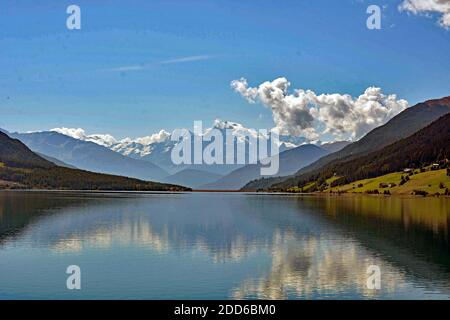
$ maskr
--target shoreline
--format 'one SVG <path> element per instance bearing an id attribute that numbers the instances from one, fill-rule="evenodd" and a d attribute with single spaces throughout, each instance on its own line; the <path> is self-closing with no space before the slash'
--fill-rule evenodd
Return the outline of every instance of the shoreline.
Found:
<path id="1" fill-rule="evenodd" d="M 390 198 L 439 198 L 450 199 L 450 195 L 427 195 L 427 196 L 407 194 L 395 194 L 391 195 L 379 194 L 353 193 L 319 193 L 315 192 L 309 193 L 281 192 L 248 191 L 234 190 L 202 190 L 180 191 L 137 191 L 115 190 L 78 190 L 72 189 L 68 190 L 60 189 L 0 189 L 0 193 L 5 192 L 11 192 L 15 193 L 26 192 L 34 192 L 63 193 L 65 192 L 70 193 L 84 193 L 103 194 L 107 193 L 114 194 L 182 194 L 209 193 L 214 194 L 223 193 L 248 195 L 283 196 L 303 196 L 326 197 L 360 197 L 362 196 L 367 197 Z"/>

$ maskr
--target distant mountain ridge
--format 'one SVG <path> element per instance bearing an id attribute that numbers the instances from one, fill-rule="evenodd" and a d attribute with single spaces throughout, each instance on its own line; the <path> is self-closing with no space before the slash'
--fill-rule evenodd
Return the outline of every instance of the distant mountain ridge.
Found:
<path id="1" fill-rule="evenodd" d="M 63 167 L 74 169 L 78 169 L 76 167 L 65 163 L 64 162 L 57 159 L 43 154 L 38 152 L 35 152 L 35 154 L 36 154 L 42 158 L 58 166 Z"/>
<path id="2" fill-rule="evenodd" d="M 147 140 L 153 142 L 146 146 L 135 141 L 123 141 L 119 143 L 110 135 L 85 135 L 83 129 L 71 129 L 63 128 L 61 133 L 57 131 L 50 131 L 26 133 L 9 133 L 14 137 L 19 138 L 32 149 L 48 160 L 60 166 L 83 169 L 98 172 L 128 176 L 136 178 L 178 184 L 196 188 L 238 189 L 250 181 L 260 177 L 259 170 L 254 165 L 234 164 L 221 165 L 217 164 L 187 164 L 175 165 L 172 161 L 171 154 L 172 148 L 176 145 L 176 141 L 172 141 L 168 133 L 160 132 L 157 139 L 153 137 L 137 139 L 141 142 Z M 246 157 L 248 157 L 249 135 L 255 138 L 257 133 L 238 124 L 230 122 L 217 122 L 213 128 L 219 129 L 225 137 L 225 130 L 230 128 L 233 133 L 246 144 Z M 294 173 L 300 168 L 312 161 L 304 162 L 301 154 L 298 162 L 294 159 L 296 153 L 287 153 L 280 166 L 280 175 L 286 175 Z M 295 143 L 300 143 L 305 139 L 286 136 L 281 136 L 280 153 L 295 149 Z M 149 176 L 147 168 L 141 169 L 142 166 L 152 166 L 152 162 L 156 162 L 175 174 L 170 175 L 166 173 L 157 175 L 153 173 Z M 322 145 L 326 149 L 335 150 L 344 146 L 348 142 L 335 142 Z M 227 174 L 233 174 L 222 181 L 221 178 Z M 247 168 L 241 171 L 236 171 L 243 167 Z M 130 162 L 134 167 L 129 168 Z M 204 147 L 210 143 L 205 142 Z M 75 136 L 67 136 L 65 133 Z M 210 184 L 216 181 L 219 183 Z M 117 149 L 119 145 L 121 149 Z"/>
<path id="3" fill-rule="evenodd" d="M 326 150 L 311 144 L 306 144 L 293 149 L 287 150 L 279 154 L 279 171 L 277 176 L 284 176 L 292 174 L 299 170 L 302 167 L 309 164 L 323 156 L 330 153 Z M 200 187 L 202 189 L 227 190 L 237 190 L 241 188 L 246 184 L 251 181 L 262 177 L 260 170 L 262 166 L 261 164 L 254 164 L 252 165 L 247 165 L 232 172 L 216 181 Z"/>
<path id="4" fill-rule="evenodd" d="M 139 191 L 181 191 L 189 189 L 183 187 L 139 180 L 125 177 L 94 173 L 82 170 L 60 167 L 44 159 L 33 152 L 21 142 L 19 140 L 10 138 L 7 134 L 0 132 L 0 187 L 5 188 L 47 189 L 80 190 L 116 190 Z"/>
<path id="5" fill-rule="evenodd" d="M 144 157 L 138 156 L 134 153 L 124 152 L 130 156 L 121 155 L 114 143 L 106 147 L 107 142 L 115 139 L 107 135 L 91 135 L 88 139 L 82 140 L 54 131 L 45 131 L 43 132 L 21 133 L 9 133 L 14 137 L 19 139 L 33 150 L 52 162 L 62 166 L 71 167 L 97 172 L 127 176 L 147 180 L 193 186 L 197 187 L 202 184 L 207 184 L 236 169 L 245 166 L 241 164 L 188 164 L 175 165 L 172 160 L 171 152 L 176 142 L 169 139 L 153 143 L 146 148 Z M 171 175 L 154 165 L 152 161 L 158 162 L 175 173 Z M 90 141 L 100 137 L 109 137 L 107 141 L 102 140 L 101 144 Z M 246 157 L 248 157 L 248 141 L 244 140 L 246 146 Z M 210 143 L 204 142 L 204 147 Z M 228 126 L 234 125 L 229 122 Z M 244 136 L 238 136 L 244 139 Z"/>
<path id="6" fill-rule="evenodd" d="M 108 134 L 99 134 L 87 135 L 83 129 L 55 128 L 54 131 L 71 136 L 76 139 L 80 140 L 93 142 L 106 147 L 125 156 L 140 160 L 145 160 L 157 165 L 172 175 L 183 170 L 188 169 L 207 172 L 221 175 L 225 175 L 243 166 L 242 164 L 211 165 L 201 164 L 183 164 L 175 165 L 172 160 L 171 155 L 172 150 L 178 142 L 172 140 L 172 134 L 164 130 L 146 137 L 134 138 L 136 139 L 126 138 L 121 140 L 117 140 L 112 136 Z M 225 138 L 227 131 L 231 133 L 236 140 L 245 143 L 247 150 L 251 138 L 255 138 L 260 134 L 256 130 L 247 128 L 241 124 L 235 122 L 216 119 L 211 128 L 204 128 L 205 133 L 215 129 L 219 130 Z M 281 152 L 288 149 L 297 147 L 305 142 L 305 138 L 299 137 L 285 136 L 281 135 L 279 138 L 280 142 L 279 151 Z M 203 149 L 210 143 L 205 142 Z M 225 140 L 222 147 L 225 151 Z M 190 131 L 192 141 L 193 133 Z"/>
<path id="7" fill-rule="evenodd" d="M 10 133 L 10 136 L 20 140 L 32 150 L 40 153 L 81 169 L 96 172 L 132 177 L 145 180 L 157 181 L 161 181 L 169 174 L 159 167 L 147 161 L 137 160 L 124 156 L 96 143 L 80 140 L 55 132 L 46 132 L 22 133 Z"/>
<path id="8" fill-rule="evenodd" d="M 350 160 L 380 149 L 394 142 L 409 136 L 428 125 L 442 116 L 450 112 L 450 97 L 443 97 L 445 98 L 429 100 L 415 105 L 405 110 L 393 118 L 384 125 L 376 128 L 357 141 L 345 147 L 341 150 L 323 157 L 311 164 L 299 170 L 294 177 L 286 177 L 282 179 L 277 178 L 254 181 L 244 186 L 244 190 L 266 189 L 270 187 L 274 184 L 286 179 L 286 185 L 296 185 L 296 181 L 307 180 L 308 174 L 316 174 L 325 166 L 334 161 Z"/>
<path id="9" fill-rule="evenodd" d="M 164 182 L 172 184 L 177 184 L 196 189 L 200 188 L 204 185 L 220 179 L 222 176 L 218 174 L 213 173 L 200 170 L 192 169 L 188 168 L 178 172 L 166 178 Z"/>
<path id="10" fill-rule="evenodd" d="M 332 142 L 321 144 L 320 146 L 321 148 L 326 150 L 330 152 L 328 153 L 333 153 L 341 150 L 348 145 L 352 143 L 349 141 L 334 141 L 336 142 Z"/>

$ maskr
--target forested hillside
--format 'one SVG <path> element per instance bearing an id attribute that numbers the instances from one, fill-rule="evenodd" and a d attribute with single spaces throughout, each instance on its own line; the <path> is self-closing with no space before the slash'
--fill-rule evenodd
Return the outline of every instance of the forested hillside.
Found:
<path id="1" fill-rule="evenodd" d="M 334 162 L 326 166 L 320 170 L 315 171 L 297 178 L 298 180 L 291 179 L 272 186 L 276 189 L 283 189 L 295 186 L 301 187 L 315 181 L 319 187 L 328 179 L 335 177 L 339 177 L 332 180 L 332 186 L 349 183 L 357 180 L 371 178 L 406 169 L 421 168 L 432 164 L 436 164 L 441 168 L 446 167 L 450 156 L 450 114 L 446 114 L 428 126 L 409 137 L 396 142 L 378 151 L 376 151 L 349 161 Z"/>

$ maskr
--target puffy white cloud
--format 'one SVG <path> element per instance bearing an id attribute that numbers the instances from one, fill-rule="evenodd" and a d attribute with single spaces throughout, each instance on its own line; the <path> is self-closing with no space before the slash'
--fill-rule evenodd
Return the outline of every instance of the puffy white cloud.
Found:
<path id="1" fill-rule="evenodd" d="M 87 136 L 86 141 L 90 141 L 108 147 L 117 143 L 117 141 L 113 136 L 106 134 L 95 134 Z"/>
<path id="2" fill-rule="evenodd" d="M 271 109 L 276 128 L 283 134 L 304 137 L 311 141 L 322 139 L 324 134 L 331 134 L 340 139 L 357 139 L 376 127 L 381 125 L 408 107 L 408 101 L 401 99 L 397 99 L 396 95 L 385 95 L 380 88 L 372 87 L 367 88 L 357 99 L 347 94 L 317 94 L 310 90 L 298 89 L 289 94 L 290 81 L 283 77 L 271 81 L 267 81 L 256 87 L 249 87 L 246 79 L 242 78 L 231 82 L 231 87 L 251 103 L 260 102 Z"/>
<path id="3" fill-rule="evenodd" d="M 404 0 L 399 7 L 400 10 L 410 12 L 414 14 L 430 14 L 435 13 L 440 15 L 439 22 L 440 25 L 445 28 L 450 28 L 450 0 Z"/>
<path id="4" fill-rule="evenodd" d="M 109 147 L 110 146 L 117 143 L 117 140 L 112 136 L 108 134 L 97 134 L 87 135 L 84 129 L 80 128 L 70 128 L 63 127 L 59 128 L 55 128 L 50 130 L 51 131 L 57 132 L 71 137 L 80 140 L 93 142 L 103 146 Z"/>
<path id="5" fill-rule="evenodd" d="M 257 87 L 249 87 L 246 79 L 242 78 L 231 82 L 231 87 L 245 98 L 251 103 L 255 103 L 259 100 L 264 104 L 272 109 L 273 116 L 275 123 L 281 134 L 300 136 L 301 135 L 306 137 L 310 140 L 316 140 L 318 136 L 313 127 L 313 123 L 314 119 L 310 113 L 307 105 L 307 101 L 298 96 L 288 94 L 288 89 L 290 84 L 286 78 L 280 78 L 276 79 L 271 82 L 267 81 L 261 84 Z"/>
<path id="6" fill-rule="evenodd" d="M 166 141 L 171 138 L 169 137 L 172 135 L 168 132 L 164 130 L 161 130 L 157 133 L 155 133 L 149 136 L 148 136 L 137 138 L 132 141 L 145 145 L 149 145 L 154 143 L 158 143 Z"/>
<path id="7" fill-rule="evenodd" d="M 256 88 L 250 88 L 246 79 L 244 78 L 240 78 L 242 79 L 231 81 L 231 86 L 236 92 L 240 93 L 243 97 L 247 99 L 247 101 L 251 103 L 255 103 L 257 101 L 255 101 L 258 95 L 258 89 Z"/>
<path id="8" fill-rule="evenodd" d="M 119 141 L 109 134 L 95 134 L 87 135 L 84 129 L 80 128 L 70 128 L 62 127 L 60 128 L 56 128 L 49 130 L 56 132 L 72 137 L 79 140 L 93 142 L 103 146 L 110 147 L 117 144 L 122 143 L 135 143 L 143 145 L 148 145 L 152 144 L 166 141 L 170 139 L 170 133 L 164 130 L 160 130 L 160 131 L 149 136 L 140 137 L 135 139 L 127 138 L 123 139 Z"/>
<path id="9" fill-rule="evenodd" d="M 57 132 L 74 138 L 76 139 L 83 140 L 86 136 L 85 132 L 83 129 L 79 128 L 70 128 L 62 127 L 60 128 L 54 128 L 49 131 L 52 131 Z"/>

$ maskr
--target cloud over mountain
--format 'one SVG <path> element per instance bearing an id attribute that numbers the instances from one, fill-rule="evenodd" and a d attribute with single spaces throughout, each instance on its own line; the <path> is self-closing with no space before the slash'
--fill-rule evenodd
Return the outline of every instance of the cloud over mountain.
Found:
<path id="1" fill-rule="evenodd" d="M 304 137 L 311 141 L 323 139 L 325 134 L 331 134 L 340 139 L 350 138 L 354 140 L 358 139 L 371 130 L 385 123 L 390 119 L 408 107 L 408 101 L 398 98 L 395 94 L 385 95 L 379 87 L 368 87 L 363 94 L 356 98 L 346 94 L 317 94 L 310 90 L 297 89 L 289 93 L 290 82 L 283 77 L 271 81 L 267 81 L 256 87 L 249 87 L 247 80 L 243 78 L 231 82 L 232 88 L 251 103 L 260 102 L 271 109 L 276 128 L 283 134 Z"/>
<path id="2" fill-rule="evenodd" d="M 162 129 L 158 132 L 150 135 L 148 136 L 140 137 L 133 140 L 134 139 L 127 138 L 120 141 L 123 142 L 133 142 L 138 143 L 144 145 L 149 145 L 154 143 L 158 143 L 166 141 L 170 139 L 171 133 L 168 132 Z"/>
<path id="3" fill-rule="evenodd" d="M 156 164 L 171 173 L 178 171 L 186 167 L 174 165 L 171 159 L 171 150 L 180 142 L 171 140 L 172 133 L 165 130 L 160 131 L 144 137 L 117 139 L 109 134 L 87 134 L 83 128 L 70 128 L 62 127 L 50 130 L 72 137 L 79 140 L 92 142 L 106 147 L 125 156 L 131 157 L 137 159 L 144 159 Z M 236 155 L 243 151 L 244 153 L 248 151 L 249 146 L 255 146 L 258 140 L 267 142 L 269 130 L 261 131 L 256 129 L 248 128 L 239 123 L 230 121 L 223 121 L 219 119 L 215 119 L 211 126 L 203 126 L 202 135 L 208 136 L 213 129 L 219 130 L 223 137 L 223 141 L 224 151 L 227 142 L 226 135 L 230 134 L 234 137 L 235 141 L 246 145 L 246 150 L 236 149 Z M 296 147 L 306 142 L 304 138 L 280 135 L 278 140 L 273 142 L 278 143 L 279 152 Z M 193 135 L 193 128 L 185 128 Z M 205 141 L 203 148 L 209 144 Z M 232 165 L 230 168 L 225 174 L 230 170 L 234 170 Z"/>
<path id="4" fill-rule="evenodd" d="M 93 142 L 106 147 L 110 147 L 116 145 L 120 143 L 136 143 L 144 145 L 149 145 L 149 144 L 162 142 L 168 140 L 170 137 L 170 133 L 164 130 L 160 130 L 160 131 L 149 136 L 140 137 L 135 139 L 126 138 L 120 141 L 116 139 L 110 134 L 86 134 L 85 130 L 81 128 L 70 128 L 62 127 L 60 128 L 56 128 L 49 130 L 56 132 L 66 135 L 79 140 Z"/>
<path id="5" fill-rule="evenodd" d="M 54 128 L 49 131 L 57 132 L 76 139 L 84 141 L 88 141 L 96 143 L 103 146 L 108 147 L 112 145 L 117 143 L 117 140 L 112 136 L 108 134 L 97 134 L 87 135 L 84 129 L 80 128 L 70 128 L 63 127 L 59 128 Z"/>
<path id="6" fill-rule="evenodd" d="M 405 11 L 410 12 L 414 14 L 426 14 L 426 15 L 435 13 L 439 15 L 440 17 L 438 22 L 440 26 L 444 27 L 446 29 L 450 27 L 450 0 L 404 0 L 399 7 L 400 11 Z"/>

